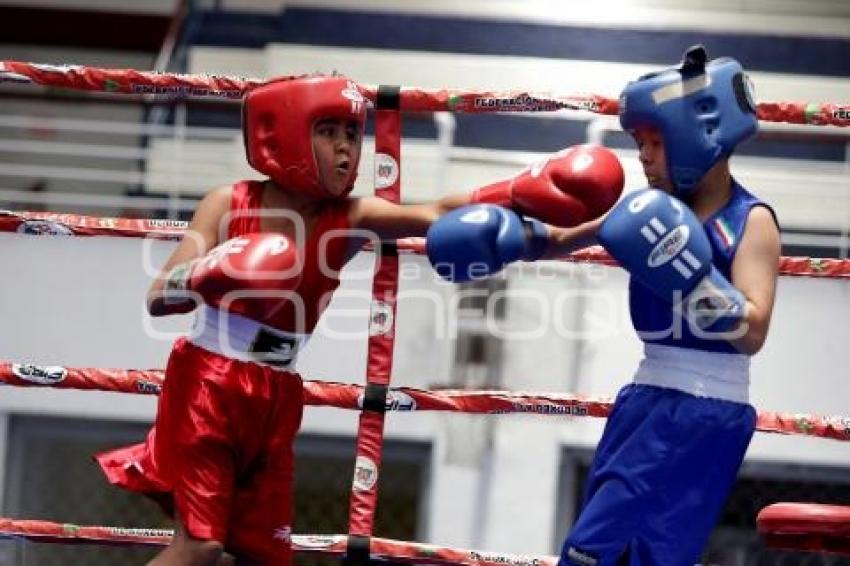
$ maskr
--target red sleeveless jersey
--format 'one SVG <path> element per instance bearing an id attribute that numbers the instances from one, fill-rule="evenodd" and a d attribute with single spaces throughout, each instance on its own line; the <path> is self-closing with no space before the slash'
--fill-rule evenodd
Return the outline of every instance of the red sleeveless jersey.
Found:
<path id="1" fill-rule="evenodd" d="M 287 302 L 266 324 L 284 331 L 299 333 L 311 333 L 330 300 L 332 292 L 339 286 L 339 273 L 345 262 L 348 251 L 349 239 L 345 233 L 349 226 L 349 201 L 344 199 L 326 201 L 316 218 L 310 235 L 300 250 L 303 260 L 302 280 L 295 291 L 303 302 L 303 308 Z M 231 217 L 228 229 L 227 239 L 250 233 L 261 232 L 261 214 L 250 211 L 262 211 L 262 181 L 242 181 L 233 185 L 231 203 Z M 321 238 L 331 230 L 341 231 L 337 236 Z M 324 262 L 320 261 L 319 254 L 324 254 Z"/>

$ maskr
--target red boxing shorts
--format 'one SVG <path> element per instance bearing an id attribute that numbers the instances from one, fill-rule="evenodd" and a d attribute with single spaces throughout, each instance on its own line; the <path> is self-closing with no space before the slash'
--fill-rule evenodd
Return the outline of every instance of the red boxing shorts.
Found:
<path id="1" fill-rule="evenodd" d="M 221 541 L 227 550 L 238 556 L 265 564 L 288 565 L 292 560 L 290 540 L 293 509 L 293 442 L 301 421 L 303 406 L 303 386 L 299 375 L 250 362 L 234 360 L 179 339 L 170 354 L 155 424 L 144 443 L 99 454 L 96 458 L 112 484 L 152 496 L 166 509 L 175 505 L 180 520 L 192 538 Z"/>

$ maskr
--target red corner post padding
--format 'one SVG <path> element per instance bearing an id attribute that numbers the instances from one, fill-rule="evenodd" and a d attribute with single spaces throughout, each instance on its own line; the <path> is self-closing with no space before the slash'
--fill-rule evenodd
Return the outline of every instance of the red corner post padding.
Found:
<path id="1" fill-rule="evenodd" d="M 844 506 L 809 503 L 777 503 L 762 509 L 757 518 L 758 529 L 768 546 L 776 548 L 817 551 L 850 555 L 850 507 Z"/>

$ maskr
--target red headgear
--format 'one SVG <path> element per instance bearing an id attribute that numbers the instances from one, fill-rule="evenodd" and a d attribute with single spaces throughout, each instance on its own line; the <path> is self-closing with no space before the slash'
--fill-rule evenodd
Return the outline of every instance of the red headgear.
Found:
<path id="1" fill-rule="evenodd" d="M 318 197 L 331 197 L 320 181 L 312 141 L 313 126 L 318 120 L 327 119 L 357 120 L 361 135 L 365 126 L 366 114 L 366 102 L 355 83 L 344 77 L 317 76 L 272 81 L 249 92 L 243 100 L 243 131 L 248 163 L 256 170 L 268 176 L 284 187 L 306 192 Z M 351 192 L 357 175 L 358 161 L 352 164 L 344 196 Z"/>

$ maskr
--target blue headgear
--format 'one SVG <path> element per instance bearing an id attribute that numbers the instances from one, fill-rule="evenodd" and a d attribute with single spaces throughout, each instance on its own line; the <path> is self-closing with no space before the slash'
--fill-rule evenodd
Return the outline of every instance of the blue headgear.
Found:
<path id="1" fill-rule="evenodd" d="M 737 144 L 755 134 L 758 128 L 751 83 L 738 62 L 730 58 L 720 58 L 707 63 L 707 54 L 703 45 L 689 48 L 679 66 L 643 76 L 627 85 L 620 97 L 619 106 L 620 122 L 623 129 L 630 132 L 644 126 L 658 129 L 663 138 L 669 175 L 678 195 L 687 196 L 715 163 L 731 154 Z"/>

